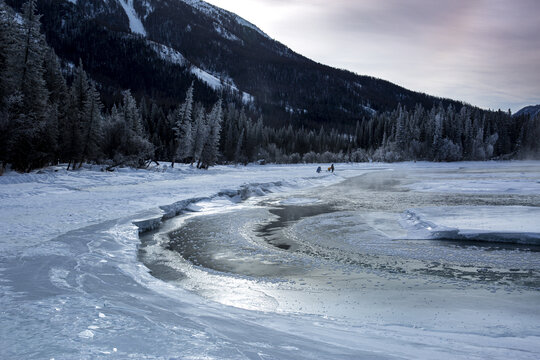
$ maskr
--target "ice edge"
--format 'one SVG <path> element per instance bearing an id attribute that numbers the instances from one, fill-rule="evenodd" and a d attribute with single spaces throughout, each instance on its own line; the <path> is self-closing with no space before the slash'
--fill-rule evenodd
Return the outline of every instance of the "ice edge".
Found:
<path id="1" fill-rule="evenodd" d="M 254 196 L 263 196 L 272 192 L 276 188 L 284 185 L 284 181 L 273 181 L 275 182 L 261 183 L 252 183 L 243 185 L 238 189 L 234 190 L 224 189 L 209 197 L 197 197 L 186 199 L 167 205 L 158 206 L 162 213 L 159 215 L 132 220 L 132 224 L 138 227 L 139 234 L 154 230 L 159 228 L 163 221 L 179 215 L 186 211 L 190 205 L 206 200 L 212 200 L 224 196 L 228 197 L 231 201 L 236 203 L 244 201 Z"/>

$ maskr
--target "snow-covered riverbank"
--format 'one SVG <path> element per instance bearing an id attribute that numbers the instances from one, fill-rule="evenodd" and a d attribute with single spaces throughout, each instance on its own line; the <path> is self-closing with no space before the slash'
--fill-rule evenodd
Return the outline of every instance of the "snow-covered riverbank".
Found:
<path id="1" fill-rule="evenodd" d="M 255 166 L 241 167 L 218 166 L 206 171 L 187 166 L 178 165 L 173 169 L 169 168 L 165 171 L 155 171 L 124 169 L 119 169 L 115 172 L 101 172 L 99 167 L 72 172 L 59 168 L 51 168 L 29 174 L 19 174 L 12 172 L 0 177 L 0 218 L 3 225 L 0 229 L 0 250 L 4 252 L 30 247 L 71 230 L 113 219 L 136 215 L 140 212 L 149 212 L 162 213 L 158 206 L 167 206 L 183 200 L 213 196 L 224 190 L 239 190 L 244 185 L 252 184 L 281 185 L 285 188 L 312 186 L 335 182 L 361 168 L 357 165 L 344 165 L 339 174 L 335 176 L 328 173 L 316 174 L 314 166 L 301 165 L 297 166 Z"/>
<path id="2" fill-rule="evenodd" d="M 540 191 L 539 162 L 490 163 L 412 164 L 345 164 L 336 166 L 336 174 L 316 174 L 314 165 L 219 167 L 202 172 L 186 166 L 165 171 L 143 171 L 125 170 L 109 173 L 88 169 L 76 172 L 66 172 L 61 169 L 49 169 L 40 174 L 6 174 L 0 178 L 0 308 L 0 344 L 7 359 L 47 358 L 63 359 L 84 358 L 160 358 L 225 359 L 402 358 L 536 358 L 540 353 L 540 330 L 537 324 L 525 324 L 518 333 L 502 329 L 485 329 L 484 333 L 443 332 L 428 328 L 413 328 L 404 323 L 348 321 L 304 313 L 288 314 L 240 309 L 213 302 L 194 293 L 154 278 L 137 259 L 138 229 L 132 223 L 173 214 L 191 198 L 246 198 L 249 194 L 263 196 L 270 191 L 288 192 L 335 183 L 373 170 L 422 172 L 435 170 L 451 174 L 460 167 L 470 171 L 470 175 L 455 178 L 450 187 L 444 187 L 444 181 L 432 176 L 424 182 L 416 182 L 407 186 L 418 191 L 508 193 L 539 195 Z M 473 186 L 483 181 L 490 184 L 488 189 Z"/>

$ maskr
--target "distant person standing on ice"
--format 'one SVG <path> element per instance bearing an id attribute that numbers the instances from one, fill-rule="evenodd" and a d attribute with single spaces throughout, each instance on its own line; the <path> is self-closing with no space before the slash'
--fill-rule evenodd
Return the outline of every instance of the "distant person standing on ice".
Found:
<path id="1" fill-rule="evenodd" d="M 334 172 L 334 164 L 332 164 L 330 168 L 329 168 L 332 173 Z"/>

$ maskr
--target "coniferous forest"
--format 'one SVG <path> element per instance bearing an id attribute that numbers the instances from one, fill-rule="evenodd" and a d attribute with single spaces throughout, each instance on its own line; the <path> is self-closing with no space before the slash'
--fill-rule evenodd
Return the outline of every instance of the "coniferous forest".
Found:
<path id="1" fill-rule="evenodd" d="M 461 103 L 440 103 L 428 108 L 419 103 L 415 106 L 398 104 L 394 110 L 359 114 L 356 121 L 333 127 L 331 122 L 318 126 L 316 122 L 291 122 L 286 125 L 264 120 L 267 114 L 261 107 L 245 104 L 224 93 L 214 93 L 192 81 L 182 88 L 187 89 L 178 104 L 170 104 L 144 93 L 121 89 L 114 91 L 88 76 L 82 60 L 75 67 L 59 59 L 44 37 L 35 0 L 25 3 L 20 14 L 16 13 L 1 0 L 0 5 L 0 161 L 2 170 L 9 165 L 15 170 L 24 172 L 54 164 L 65 163 L 68 169 L 76 169 L 86 162 L 103 164 L 113 168 L 117 166 L 146 167 L 152 162 L 190 163 L 203 169 L 218 163 L 247 163 L 257 161 L 284 163 L 345 162 L 422 160 L 441 161 L 512 159 L 540 157 L 540 116 L 515 116 L 505 111 L 486 111 Z"/>

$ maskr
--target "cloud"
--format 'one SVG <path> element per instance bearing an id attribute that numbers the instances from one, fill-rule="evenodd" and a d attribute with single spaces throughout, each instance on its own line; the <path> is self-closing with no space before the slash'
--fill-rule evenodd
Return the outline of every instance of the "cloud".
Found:
<path id="1" fill-rule="evenodd" d="M 450 0 L 446 1 L 420 0 L 332 0 L 209 0 L 215 4 L 238 13 L 259 26 L 270 35 L 300 53 L 320 62 L 385 79 L 415 90 L 465 101 L 486 108 L 516 108 L 528 102 L 540 103 L 540 15 L 540 0 Z"/>

